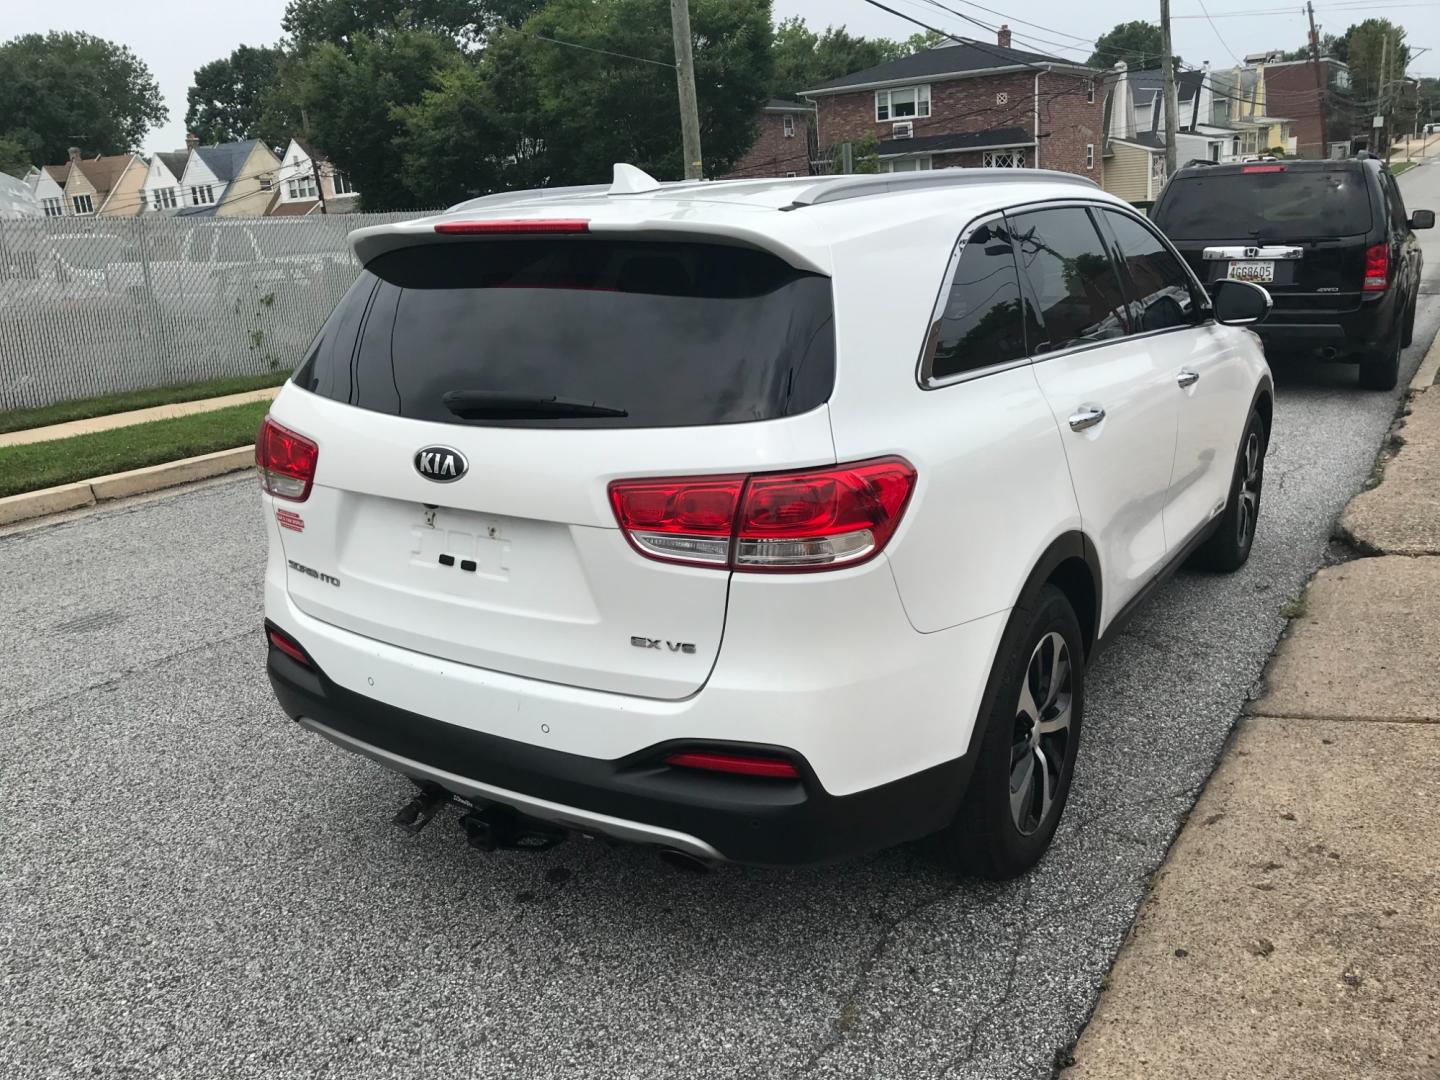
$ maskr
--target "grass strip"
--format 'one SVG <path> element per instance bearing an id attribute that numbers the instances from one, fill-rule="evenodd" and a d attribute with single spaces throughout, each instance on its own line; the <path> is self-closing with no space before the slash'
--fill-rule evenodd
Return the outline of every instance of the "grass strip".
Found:
<path id="1" fill-rule="evenodd" d="M 251 444 L 270 403 L 263 401 L 61 439 L 0 448 L 0 497 L 45 488 Z"/>
<path id="2" fill-rule="evenodd" d="M 279 371 L 259 375 L 222 378 L 193 383 L 125 392 L 58 403 L 42 407 L 0 411 L 0 433 L 32 429 L 67 422 L 174 403 L 192 401 L 279 386 L 290 376 L 288 371 Z"/>

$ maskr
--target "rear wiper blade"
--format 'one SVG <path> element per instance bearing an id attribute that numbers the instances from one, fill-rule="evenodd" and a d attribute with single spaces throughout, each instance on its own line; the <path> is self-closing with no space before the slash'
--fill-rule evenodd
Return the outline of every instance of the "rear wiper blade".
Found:
<path id="1" fill-rule="evenodd" d="M 450 412 L 464 419 L 476 420 L 491 419 L 535 419 L 577 417 L 627 417 L 629 412 L 622 409 L 552 396 L 528 395 L 501 391 L 453 390 L 442 395 L 442 402 Z"/>

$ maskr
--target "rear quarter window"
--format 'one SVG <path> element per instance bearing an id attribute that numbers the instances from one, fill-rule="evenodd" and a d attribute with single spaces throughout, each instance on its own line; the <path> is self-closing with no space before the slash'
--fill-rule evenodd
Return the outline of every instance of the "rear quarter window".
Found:
<path id="1" fill-rule="evenodd" d="M 588 238 L 533 238 L 426 244 L 387 252 L 370 262 L 318 336 L 294 380 L 305 389 L 373 411 L 431 421 L 508 426 L 648 427 L 693 426 L 767 420 L 809 411 L 828 400 L 835 380 L 830 279 L 796 269 L 766 252 L 713 244 L 628 241 Z M 456 407 L 474 400 L 538 403 L 511 415 Z M 594 407 L 605 415 L 547 415 L 548 398 L 573 408 Z"/>

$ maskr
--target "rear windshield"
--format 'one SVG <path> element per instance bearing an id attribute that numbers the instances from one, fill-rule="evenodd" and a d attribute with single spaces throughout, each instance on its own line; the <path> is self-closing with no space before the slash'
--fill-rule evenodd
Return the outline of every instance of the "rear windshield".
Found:
<path id="1" fill-rule="evenodd" d="M 509 426 L 652 427 L 707 425 L 772 419 L 808 411 L 829 399 L 835 377 L 830 279 L 797 270 L 767 252 L 710 244 L 568 238 L 509 239 L 423 245 L 390 251 L 371 261 L 324 327 L 295 377 L 297 384 L 327 397 L 378 412 L 431 421 Z"/>
<path id="2" fill-rule="evenodd" d="M 1262 242 L 1364 234 L 1371 226 L 1371 208 L 1365 173 L 1359 169 L 1339 169 L 1219 174 L 1176 178 L 1168 187 L 1155 216 L 1156 224 L 1174 241 L 1253 238 Z"/>

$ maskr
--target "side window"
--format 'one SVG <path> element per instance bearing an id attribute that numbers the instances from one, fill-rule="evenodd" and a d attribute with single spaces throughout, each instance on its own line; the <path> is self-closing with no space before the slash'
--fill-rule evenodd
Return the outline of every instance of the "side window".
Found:
<path id="1" fill-rule="evenodd" d="M 1065 207 L 1021 213 L 1009 218 L 1020 255 L 1021 267 L 1037 299 L 1043 330 L 1030 351 L 1034 356 L 1071 346 L 1121 337 L 1128 331 L 1123 312 L 1124 302 L 1116 269 L 1088 212 L 1082 207 Z"/>
<path id="2" fill-rule="evenodd" d="M 1383 177 L 1387 193 L 1387 203 L 1394 230 L 1402 237 L 1408 229 L 1408 217 L 1398 185 L 1393 175 L 1386 173 Z"/>
<path id="3" fill-rule="evenodd" d="M 1038 327 L 1031 306 L 1021 297 L 1012 242 L 1002 219 L 981 225 L 965 240 L 950 285 L 937 309 L 922 367 L 922 380 L 929 385 L 972 371 L 1025 358 L 1027 335 L 1038 341 Z"/>
<path id="4" fill-rule="evenodd" d="M 1107 210 L 1101 212 L 1115 238 L 1119 257 L 1123 261 L 1129 286 L 1128 295 L 1133 330 L 1138 333 L 1195 325 L 1201 321 L 1201 311 L 1194 295 L 1189 277 L 1176 257 L 1148 227 L 1126 214 Z"/>

